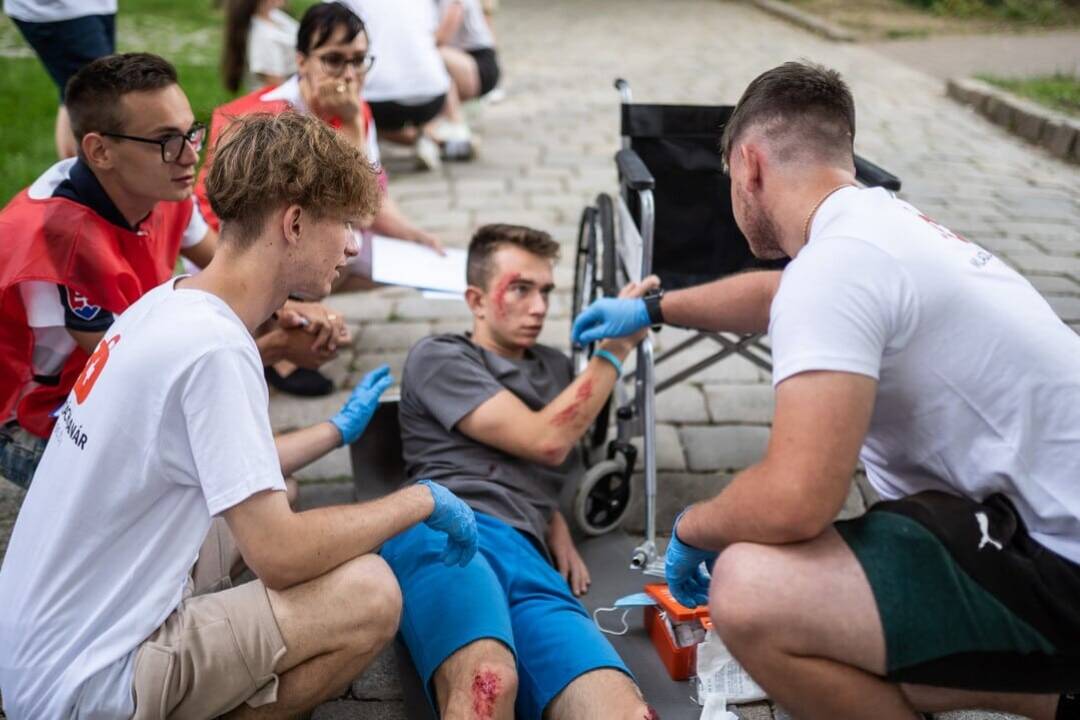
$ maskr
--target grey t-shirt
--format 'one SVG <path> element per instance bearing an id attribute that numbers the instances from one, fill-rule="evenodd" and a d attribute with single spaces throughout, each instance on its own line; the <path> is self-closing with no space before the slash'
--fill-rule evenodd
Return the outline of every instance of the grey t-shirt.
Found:
<path id="1" fill-rule="evenodd" d="M 559 351 L 537 344 L 520 360 L 503 358 L 474 344 L 466 334 L 445 334 L 424 338 L 412 348 L 405 363 L 399 412 L 406 473 L 411 480 L 430 478 L 450 489 L 475 510 L 494 516 L 532 537 L 546 548 L 545 533 L 563 484 L 584 472 L 577 447 L 557 469 L 521 459 L 467 437 L 456 429 L 457 422 L 501 390 L 510 390 L 532 410 L 541 410 L 571 383 L 573 376 L 570 360 Z"/>

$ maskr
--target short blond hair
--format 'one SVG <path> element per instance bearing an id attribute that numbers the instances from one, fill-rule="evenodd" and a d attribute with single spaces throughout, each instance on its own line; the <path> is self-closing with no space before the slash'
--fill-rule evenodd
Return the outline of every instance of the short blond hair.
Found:
<path id="1" fill-rule="evenodd" d="M 297 205 L 319 218 L 340 216 L 344 219 L 369 217 L 377 211 L 380 200 L 378 172 L 361 151 L 316 117 L 288 111 L 280 114 L 256 113 L 238 118 L 225 131 L 213 151 L 213 161 L 206 183 L 207 193 L 212 209 L 222 222 L 223 241 L 239 249 L 247 247 L 261 231 L 269 214 L 282 206 Z"/>

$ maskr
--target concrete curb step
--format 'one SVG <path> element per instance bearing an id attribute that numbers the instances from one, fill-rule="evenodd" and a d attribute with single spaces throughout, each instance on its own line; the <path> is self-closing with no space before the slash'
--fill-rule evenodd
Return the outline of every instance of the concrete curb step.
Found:
<path id="1" fill-rule="evenodd" d="M 951 78 L 946 83 L 946 94 L 953 99 L 970 106 L 989 120 L 1032 143 L 1037 144 L 1058 158 L 1073 163 L 1080 163 L 1080 119 L 1073 118 L 1046 108 L 981 81 L 970 78 Z"/>
<path id="2" fill-rule="evenodd" d="M 767 12 L 813 32 L 833 41 L 842 42 L 853 42 L 857 39 L 854 34 L 836 25 L 801 10 L 781 0 L 752 0 L 753 5 Z"/>

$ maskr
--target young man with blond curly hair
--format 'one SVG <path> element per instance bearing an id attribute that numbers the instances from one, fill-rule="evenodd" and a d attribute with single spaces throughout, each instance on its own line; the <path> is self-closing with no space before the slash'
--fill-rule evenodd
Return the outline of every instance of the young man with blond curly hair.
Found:
<path id="1" fill-rule="evenodd" d="M 210 199 L 223 222 L 219 248 L 209 266 L 199 276 L 170 279 L 135 302 L 109 329 L 69 395 L 18 518 L 0 576 L 0 691 L 11 719 L 69 717 L 295 717 L 343 690 L 394 634 L 401 606 L 401 594 L 388 565 L 371 552 L 388 538 L 420 522 L 449 536 L 442 561 L 467 563 L 476 548 L 475 521 L 469 508 L 444 488 L 421 483 L 370 504 L 291 511 L 268 418 L 268 396 L 252 332 L 291 296 L 324 297 L 347 258 L 357 253 L 352 225 L 375 211 L 378 199 L 376 179 L 360 152 L 315 118 L 286 114 L 241 119 L 220 146 L 208 183 Z M 229 536 L 257 580 L 231 588 L 229 557 L 219 540 Z M 332 423 L 309 429 L 341 439 Z"/>

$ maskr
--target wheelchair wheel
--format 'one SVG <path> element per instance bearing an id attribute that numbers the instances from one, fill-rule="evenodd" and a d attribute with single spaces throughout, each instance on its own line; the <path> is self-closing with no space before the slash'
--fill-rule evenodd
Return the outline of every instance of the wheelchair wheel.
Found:
<path id="1" fill-rule="evenodd" d="M 585 208 L 580 222 L 575 267 L 574 290 L 572 300 L 572 317 L 576 318 L 581 311 L 599 297 L 617 295 L 615 237 L 613 204 L 610 195 L 602 194 L 597 197 L 597 205 Z M 608 432 L 611 404 L 610 396 L 590 429 L 586 433 L 582 441 L 587 455 L 605 442 Z M 578 348 L 572 345 L 571 358 L 575 374 L 582 372 L 592 356 L 595 347 Z"/>
<path id="2" fill-rule="evenodd" d="M 585 535 L 598 536 L 617 528 L 624 518 L 631 499 L 631 480 L 626 475 L 625 461 L 620 454 L 611 459 L 603 461 L 591 467 L 583 476 L 576 491 L 573 504 L 573 514 L 576 525 Z"/>

